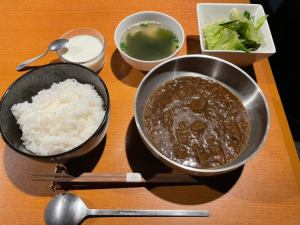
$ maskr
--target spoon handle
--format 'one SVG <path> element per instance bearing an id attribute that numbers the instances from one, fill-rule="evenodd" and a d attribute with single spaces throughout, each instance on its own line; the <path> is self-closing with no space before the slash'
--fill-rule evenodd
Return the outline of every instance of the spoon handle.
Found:
<path id="1" fill-rule="evenodd" d="M 89 216 L 94 217 L 206 217 L 210 216 L 208 211 L 190 210 L 103 210 L 91 209 L 89 212 Z"/>
<path id="2" fill-rule="evenodd" d="M 45 52 L 33 58 L 27 60 L 23 62 L 16 67 L 17 72 L 18 71 L 22 69 L 33 62 L 41 58 L 47 54 L 49 50 L 46 50 Z"/>

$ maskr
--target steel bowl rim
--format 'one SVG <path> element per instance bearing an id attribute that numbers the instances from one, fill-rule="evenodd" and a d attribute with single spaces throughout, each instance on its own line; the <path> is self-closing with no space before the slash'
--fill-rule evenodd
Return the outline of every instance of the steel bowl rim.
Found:
<path id="1" fill-rule="evenodd" d="M 212 56 L 200 54 L 193 54 L 187 55 L 179 56 L 169 59 L 159 64 L 149 71 L 139 84 L 136 94 L 134 104 L 134 112 L 135 122 L 139 133 L 143 141 L 146 142 L 148 148 L 153 154 L 174 167 L 196 175 L 205 174 L 212 175 L 218 173 L 222 173 L 231 171 L 245 164 L 249 160 L 255 156 L 262 148 L 266 141 L 270 126 L 270 114 L 269 109 L 266 98 L 264 94 L 256 82 L 243 70 L 237 66 L 232 63 L 220 58 Z M 204 169 L 189 167 L 176 162 L 165 156 L 160 151 L 156 149 L 148 139 L 145 134 L 137 118 L 137 102 L 138 98 L 141 88 L 148 78 L 152 75 L 154 71 L 166 64 L 170 62 L 185 58 L 205 58 L 214 60 L 219 61 L 228 65 L 232 67 L 237 70 L 248 78 L 253 84 L 256 87 L 262 98 L 265 106 L 266 107 L 267 119 L 266 129 L 262 140 L 254 152 L 250 154 L 247 158 L 233 165 L 230 166 L 222 165 L 226 167 L 221 168 L 210 168 Z"/>
<path id="2" fill-rule="evenodd" d="M 53 63 L 44 65 L 37 68 L 35 68 L 23 74 L 14 81 L 10 85 L 4 93 L 1 99 L 0 104 L 0 113 L 5 98 L 6 96 L 9 92 L 15 85 L 20 80 L 29 75 L 33 72 L 40 69 L 47 67 L 49 67 L 60 64 L 67 65 L 72 65 L 80 67 L 88 70 L 98 77 L 101 83 L 103 84 L 105 92 L 107 95 L 107 103 L 105 103 L 106 109 L 106 111 L 103 119 L 101 123 L 95 132 L 86 140 L 81 144 L 80 145 L 65 152 L 57 154 L 51 155 L 41 155 L 29 154 L 18 149 L 13 146 L 7 139 L 3 131 L 2 132 L 2 127 L 0 124 L 0 133 L 3 139 L 8 146 L 16 152 L 28 157 L 38 159 L 44 160 L 58 158 L 56 157 L 61 157 L 74 152 L 78 150 L 82 147 L 98 134 L 102 130 L 104 129 L 105 125 L 108 121 L 110 109 L 110 99 L 108 90 L 106 85 L 102 78 L 96 73 L 92 70 L 84 66 L 75 63 L 65 62 L 61 62 L 57 63 Z"/>

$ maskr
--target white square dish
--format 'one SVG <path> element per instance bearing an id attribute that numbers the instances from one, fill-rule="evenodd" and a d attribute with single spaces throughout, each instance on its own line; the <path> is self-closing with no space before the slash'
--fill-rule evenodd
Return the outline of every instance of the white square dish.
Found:
<path id="1" fill-rule="evenodd" d="M 258 4 L 236 4 L 208 3 L 198 3 L 197 6 L 197 11 L 199 31 L 200 43 L 201 49 L 203 54 L 210 55 L 222 58 L 237 65 L 242 66 L 247 66 L 252 64 L 255 62 L 270 56 L 276 52 L 275 46 L 273 40 L 269 26 L 267 20 L 263 24 L 259 31 L 262 41 L 261 46 L 257 50 L 246 53 L 242 51 L 236 50 L 207 50 L 205 42 L 205 38 L 203 34 L 203 30 L 204 26 L 214 21 L 229 18 L 230 12 L 232 8 L 236 8 L 243 13 L 245 11 L 249 11 L 251 15 L 255 17 L 255 21 L 262 16 L 266 15 L 262 6 Z"/>

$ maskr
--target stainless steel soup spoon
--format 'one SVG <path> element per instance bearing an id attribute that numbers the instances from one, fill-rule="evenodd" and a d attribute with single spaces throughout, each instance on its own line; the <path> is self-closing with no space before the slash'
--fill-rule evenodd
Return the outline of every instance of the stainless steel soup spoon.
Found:
<path id="1" fill-rule="evenodd" d="M 60 194 L 54 197 L 49 203 L 45 211 L 44 218 L 47 225 L 71 225 L 80 224 L 85 218 L 90 217 L 208 217 L 209 215 L 208 211 L 188 210 L 113 210 L 93 209 L 89 209 L 82 200 L 82 199 L 77 196 L 73 194 L 66 193 L 64 194 Z"/>

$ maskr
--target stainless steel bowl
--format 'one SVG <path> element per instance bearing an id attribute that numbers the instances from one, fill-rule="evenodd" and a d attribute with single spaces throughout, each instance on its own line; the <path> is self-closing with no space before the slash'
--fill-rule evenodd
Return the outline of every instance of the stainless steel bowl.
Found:
<path id="1" fill-rule="evenodd" d="M 174 58 L 160 64 L 154 68 L 147 74 L 139 85 L 135 101 L 135 121 L 140 135 L 147 148 L 159 159 L 164 163 L 171 167 L 192 175 L 206 176 L 215 175 L 231 171 L 243 165 L 258 151 L 265 140 L 268 132 L 269 124 L 269 111 L 266 100 L 261 90 L 252 78 L 248 74 L 238 67 L 231 63 L 216 57 L 201 55 L 188 55 Z M 148 139 L 144 131 L 143 114 L 146 101 L 159 86 L 166 81 L 175 78 L 189 75 L 198 76 L 207 76 L 222 82 L 238 95 L 247 111 L 250 122 L 250 134 L 248 142 L 245 148 L 236 159 L 222 166 L 213 168 L 202 169 L 185 166 L 174 161 L 165 156 L 157 149 L 153 145 Z"/>

